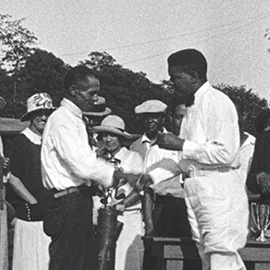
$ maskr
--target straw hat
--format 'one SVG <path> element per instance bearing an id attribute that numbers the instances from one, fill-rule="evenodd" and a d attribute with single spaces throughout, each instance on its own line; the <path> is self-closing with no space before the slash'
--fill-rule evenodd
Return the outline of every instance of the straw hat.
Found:
<path id="1" fill-rule="evenodd" d="M 52 98 L 46 93 L 38 93 L 33 95 L 27 100 L 27 112 L 21 117 L 21 121 L 25 121 L 29 120 L 32 113 L 41 110 L 48 110 L 53 111 L 57 108 L 53 107 Z"/>
<path id="2" fill-rule="evenodd" d="M 103 119 L 100 126 L 97 126 L 93 128 L 94 130 L 95 131 L 99 133 L 110 133 L 127 138 L 131 138 L 131 135 L 125 131 L 125 124 L 123 120 L 123 119 L 118 116 L 114 115 L 109 115 Z"/>
<path id="3" fill-rule="evenodd" d="M 100 117 L 109 115 L 111 113 L 111 109 L 107 107 L 106 106 L 106 101 L 104 97 L 98 96 L 98 100 L 94 103 L 94 105 L 91 111 L 87 112 L 84 112 L 84 115 L 89 116 L 100 116 Z"/>

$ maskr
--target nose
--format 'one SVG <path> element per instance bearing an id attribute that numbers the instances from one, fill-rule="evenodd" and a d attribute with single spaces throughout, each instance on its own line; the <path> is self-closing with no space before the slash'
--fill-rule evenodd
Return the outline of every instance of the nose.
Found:
<path id="1" fill-rule="evenodd" d="M 93 97 L 93 101 L 96 102 L 98 101 L 98 94 L 96 93 Z"/>
<path id="2" fill-rule="evenodd" d="M 111 136 L 108 134 L 109 135 L 105 135 L 104 138 L 106 142 L 107 142 L 111 141 Z"/>
<path id="3" fill-rule="evenodd" d="M 46 114 L 42 114 L 41 116 L 41 120 L 46 121 L 47 121 L 48 117 Z"/>
<path id="4" fill-rule="evenodd" d="M 147 120 L 147 122 L 151 123 L 152 122 L 153 122 L 154 117 L 153 116 L 149 116 Z"/>

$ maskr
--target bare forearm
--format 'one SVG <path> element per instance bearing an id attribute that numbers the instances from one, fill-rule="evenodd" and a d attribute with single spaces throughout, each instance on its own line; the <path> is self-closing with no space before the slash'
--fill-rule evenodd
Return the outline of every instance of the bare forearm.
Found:
<path id="1" fill-rule="evenodd" d="M 143 215 L 145 226 L 145 235 L 152 235 L 154 232 L 153 215 L 152 217 L 153 205 L 153 191 L 149 188 L 145 190 L 143 200 Z"/>
<path id="2" fill-rule="evenodd" d="M 34 196 L 28 191 L 24 185 L 21 180 L 12 174 L 11 174 L 10 178 L 9 183 L 12 187 L 15 193 L 21 197 L 23 199 L 30 204 L 33 204 L 38 203 L 38 202 Z"/>

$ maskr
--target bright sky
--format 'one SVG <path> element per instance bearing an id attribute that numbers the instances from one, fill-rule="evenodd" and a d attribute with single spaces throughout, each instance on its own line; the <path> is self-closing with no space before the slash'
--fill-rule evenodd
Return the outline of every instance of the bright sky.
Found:
<path id="1" fill-rule="evenodd" d="M 71 65 L 76 65 L 80 60 L 84 60 L 91 51 L 106 51 L 114 57 L 118 63 L 135 71 L 145 72 L 150 80 L 157 82 L 168 78 L 166 61 L 168 56 L 175 51 L 190 47 L 200 49 L 207 58 L 209 66 L 208 77 L 212 85 L 221 83 L 238 86 L 245 85 L 248 89 L 252 88 L 254 92 L 270 101 L 270 54 L 267 50 L 270 46 L 270 40 L 264 37 L 267 28 L 270 28 L 270 0 L 140 0 L 1 0 L 0 5 L 0 14 L 10 14 L 15 19 L 26 18 L 24 25 L 38 37 L 39 47 L 53 53 Z"/>

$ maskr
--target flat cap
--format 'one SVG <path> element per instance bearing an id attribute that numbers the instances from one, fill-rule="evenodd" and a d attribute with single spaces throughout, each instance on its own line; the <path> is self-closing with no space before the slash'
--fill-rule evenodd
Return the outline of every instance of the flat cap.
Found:
<path id="1" fill-rule="evenodd" d="M 167 107 L 167 105 L 161 101 L 159 100 L 148 100 L 135 107 L 135 112 L 136 114 L 151 113 L 162 113 L 166 111 Z"/>

